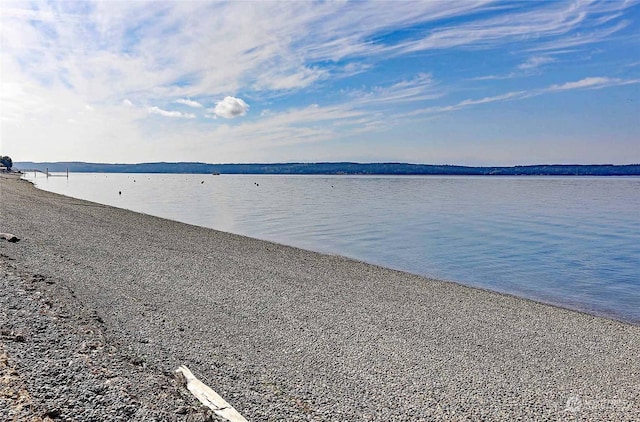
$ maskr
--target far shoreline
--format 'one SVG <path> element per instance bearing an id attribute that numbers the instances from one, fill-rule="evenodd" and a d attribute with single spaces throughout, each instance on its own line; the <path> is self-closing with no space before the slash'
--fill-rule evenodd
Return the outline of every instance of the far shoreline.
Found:
<path id="1" fill-rule="evenodd" d="M 384 163 L 332 162 L 308 163 L 277 163 L 215 164 L 196 162 L 165 162 L 126 164 L 75 162 L 15 162 L 13 168 L 24 171 L 61 172 L 123 173 L 166 173 L 189 174 L 233 174 L 330 175 L 399 175 L 416 176 L 420 175 L 459 176 L 640 176 L 640 164 L 615 165 L 611 164 L 559 164 L 500 166 L 482 166 L 440 165 L 401 163 L 396 162 Z"/>

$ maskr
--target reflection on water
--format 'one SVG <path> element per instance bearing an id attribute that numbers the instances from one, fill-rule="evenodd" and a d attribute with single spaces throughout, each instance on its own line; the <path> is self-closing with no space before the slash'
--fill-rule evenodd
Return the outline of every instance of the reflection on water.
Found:
<path id="1" fill-rule="evenodd" d="M 616 315 L 640 323 L 640 178 L 456 177 L 205 175 L 94 174 L 72 173 L 68 179 L 26 175 L 41 188 L 72 196 L 180 221 L 323 252 L 340 254 L 368 262 L 423 275 L 451 280 L 589 311 Z"/>

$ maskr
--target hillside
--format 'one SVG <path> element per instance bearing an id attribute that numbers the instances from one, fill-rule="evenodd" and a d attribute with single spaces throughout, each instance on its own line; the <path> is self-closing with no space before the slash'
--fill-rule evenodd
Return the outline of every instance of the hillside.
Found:
<path id="1" fill-rule="evenodd" d="M 55 172 L 88 172 L 111 173 L 182 173 L 205 174 L 215 173 L 228 174 L 298 174 L 355 175 L 535 175 L 580 176 L 623 176 L 640 175 L 640 164 L 622 165 L 541 165 L 502 167 L 475 167 L 448 165 L 437 165 L 398 163 L 361 163 L 345 162 L 250 164 L 213 164 L 194 162 L 164 162 L 129 164 L 119 164 L 72 162 L 15 162 L 14 170 L 35 170 Z"/>

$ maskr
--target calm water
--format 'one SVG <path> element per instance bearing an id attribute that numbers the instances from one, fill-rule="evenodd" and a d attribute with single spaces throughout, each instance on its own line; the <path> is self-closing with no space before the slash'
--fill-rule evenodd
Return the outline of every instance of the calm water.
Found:
<path id="1" fill-rule="evenodd" d="M 456 177 L 199 175 L 97 174 L 72 173 L 69 178 L 31 174 L 26 176 L 42 189 L 184 222 L 328 253 L 340 254 L 368 262 L 423 275 L 451 280 L 640 323 L 640 178 Z"/>

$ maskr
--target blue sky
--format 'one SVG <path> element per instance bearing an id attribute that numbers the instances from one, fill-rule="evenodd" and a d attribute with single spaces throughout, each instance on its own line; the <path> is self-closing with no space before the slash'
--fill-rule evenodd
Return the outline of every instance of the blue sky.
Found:
<path id="1" fill-rule="evenodd" d="M 273 2 L 9 2 L 0 3 L 1 35 L 0 152 L 18 161 L 81 161 L 130 163 L 156 161 L 248 162 L 393 161 L 439 164 L 496 165 L 559 163 L 640 163 L 640 1 L 470 1 Z"/>

